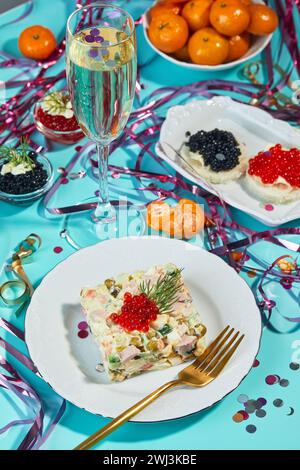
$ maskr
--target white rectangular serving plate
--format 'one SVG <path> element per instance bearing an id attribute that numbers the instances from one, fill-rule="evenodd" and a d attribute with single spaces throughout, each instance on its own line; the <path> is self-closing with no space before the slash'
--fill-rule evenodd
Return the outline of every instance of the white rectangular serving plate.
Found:
<path id="1" fill-rule="evenodd" d="M 159 142 L 156 146 L 157 154 L 183 176 L 212 193 L 221 197 L 226 203 L 247 213 L 265 224 L 272 226 L 277 226 L 296 219 L 300 217 L 300 201 L 278 205 L 257 199 L 247 191 L 244 182 L 244 178 L 224 184 L 216 185 L 209 184 L 195 173 L 176 154 L 187 139 L 186 132 L 195 133 L 202 129 L 208 131 L 217 128 L 232 132 L 238 141 L 245 145 L 247 159 L 255 156 L 258 152 L 278 143 L 287 148 L 295 147 L 300 148 L 300 131 L 282 120 L 276 120 L 268 113 L 253 106 L 239 103 L 228 97 L 214 97 L 213 99 L 193 101 L 181 106 L 175 106 L 169 109 L 166 119 L 162 125 Z"/>

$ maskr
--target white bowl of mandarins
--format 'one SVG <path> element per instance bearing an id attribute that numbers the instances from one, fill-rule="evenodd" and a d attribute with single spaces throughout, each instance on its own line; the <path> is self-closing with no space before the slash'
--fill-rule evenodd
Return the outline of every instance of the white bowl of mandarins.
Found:
<path id="1" fill-rule="evenodd" d="M 276 12 L 261 0 L 162 0 L 156 3 L 145 13 L 143 22 L 145 37 L 151 47 L 161 56 L 174 63 L 187 68 L 198 70 L 224 70 L 245 62 L 260 53 L 270 42 L 272 34 L 278 25 L 278 18 Z"/>

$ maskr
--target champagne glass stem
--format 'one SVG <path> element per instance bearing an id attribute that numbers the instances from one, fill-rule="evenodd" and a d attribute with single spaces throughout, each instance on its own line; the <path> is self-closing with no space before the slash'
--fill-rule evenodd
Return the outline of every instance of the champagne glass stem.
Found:
<path id="1" fill-rule="evenodd" d="M 99 173 L 99 201 L 94 214 L 94 221 L 102 223 L 108 223 L 114 221 L 116 217 L 115 210 L 111 204 L 109 200 L 108 177 L 108 167 L 109 145 L 97 144 L 98 169 Z"/>

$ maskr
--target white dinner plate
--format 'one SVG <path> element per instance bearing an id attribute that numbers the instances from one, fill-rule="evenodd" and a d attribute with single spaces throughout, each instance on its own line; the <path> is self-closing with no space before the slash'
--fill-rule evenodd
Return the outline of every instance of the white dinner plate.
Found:
<path id="1" fill-rule="evenodd" d="M 159 143 L 156 147 L 157 154 L 185 177 L 214 194 L 219 194 L 225 202 L 251 215 L 262 222 L 270 226 L 277 226 L 300 217 L 300 201 L 293 202 L 286 204 L 277 204 L 264 202 L 250 194 L 245 187 L 244 178 L 224 184 L 209 185 L 188 167 L 176 154 L 187 139 L 186 132 L 194 133 L 202 129 L 208 131 L 216 128 L 231 131 L 239 142 L 245 143 L 246 155 L 249 158 L 277 143 L 289 148 L 295 147 L 300 148 L 300 131 L 283 121 L 274 119 L 270 114 L 253 106 L 239 103 L 228 97 L 221 96 L 208 100 L 192 101 L 184 105 L 170 108 L 161 129 Z"/>
<path id="2" fill-rule="evenodd" d="M 218 257 L 186 242 L 157 237 L 113 239 L 78 251 L 54 268 L 44 279 L 34 293 L 27 313 L 25 326 L 26 340 L 30 355 L 44 380 L 48 382 L 58 394 L 74 404 L 93 413 L 113 418 L 164 383 L 175 378 L 179 370 L 187 365 L 182 365 L 160 371 L 148 372 L 120 383 L 109 383 L 105 373 L 97 372 L 96 366 L 99 362 L 99 353 L 91 335 L 84 339 L 78 337 L 78 323 L 84 319 L 79 302 L 81 287 L 86 286 L 94 286 L 112 275 L 147 268 L 153 265 L 172 262 L 184 269 L 184 277 L 208 331 L 207 338 L 209 343 L 228 323 L 245 334 L 245 338 L 233 358 L 220 377 L 202 389 L 178 388 L 163 396 L 139 414 L 134 421 L 151 422 L 179 418 L 202 410 L 212 405 L 236 388 L 250 370 L 259 348 L 261 332 L 261 323 L 260 314 L 250 288 L 234 270 Z"/>

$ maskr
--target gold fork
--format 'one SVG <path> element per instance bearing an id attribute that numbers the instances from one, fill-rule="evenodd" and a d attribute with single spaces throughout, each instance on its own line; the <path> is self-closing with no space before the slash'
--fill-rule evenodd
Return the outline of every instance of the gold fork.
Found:
<path id="1" fill-rule="evenodd" d="M 239 332 L 235 332 L 228 324 L 217 337 L 194 362 L 181 371 L 178 375 L 178 379 L 169 382 L 163 385 L 146 397 L 118 416 L 105 426 L 96 432 L 76 447 L 74 450 L 87 450 L 106 437 L 132 417 L 141 411 L 166 391 L 176 386 L 181 385 L 196 387 L 203 387 L 215 379 L 222 371 L 245 336 Z"/>

